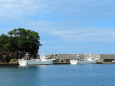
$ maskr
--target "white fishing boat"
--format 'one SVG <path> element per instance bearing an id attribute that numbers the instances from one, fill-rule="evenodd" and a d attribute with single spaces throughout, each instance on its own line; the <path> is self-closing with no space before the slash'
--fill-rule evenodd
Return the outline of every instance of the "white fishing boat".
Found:
<path id="1" fill-rule="evenodd" d="M 78 53 L 76 56 L 76 59 L 70 59 L 70 64 L 77 64 L 78 62 L 77 57 L 79 57 Z"/>
<path id="2" fill-rule="evenodd" d="M 20 66 L 26 66 L 27 64 L 27 60 L 23 59 L 18 59 L 18 62 Z"/>
<path id="3" fill-rule="evenodd" d="M 48 60 L 50 59 L 46 60 L 34 59 L 30 59 L 32 60 L 28 60 L 27 65 L 49 65 L 53 64 L 53 60 Z"/>
<path id="4" fill-rule="evenodd" d="M 70 62 L 70 64 L 77 64 L 78 60 L 74 59 L 71 59 Z"/>
<path id="5" fill-rule="evenodd" d="M 47 59 L 44 53 L 42 53 L 42 57 L 35 59 L 31 59 L 27 60 L 21 59 L 18 60 L 20 66 L 31 65 L 49 65 L 53 64 L 54 59 Z M 26 57 L 29 58 L 29 54 L 27 53 L 26 52 Z M 38 53 L 38 55 L 39 55 L 39 54 Z M 38 57 L 38 56 L 37 55 L 37 57 Z"/>
<path id="6" fill-rule="evenodd" d="M 90 54 L 85 54 L 85 56 L 84 60 L 78 60 L 78 64 L 96 64 L 97 59 L 96 59 Z"/>
<path id="7" fill-rule="evenodd" d="M 28 53 L 26 53 L 25 56 L 26 58 L 18 59 L 18 62 L 20 66 L 26 66 L 28 61 L 27 59 L 29 58 L 28 55 Z M 18 54 L 20 55 L 20 53 Z M 20 56 L 18 57 L 20 58 Z"/>
<path id="8" fill-rule="evenodd" d="M 78 61 L 78 64 L 96 64 L 96 60 L 92 61 L 85 60 L 83 61 Z"/>

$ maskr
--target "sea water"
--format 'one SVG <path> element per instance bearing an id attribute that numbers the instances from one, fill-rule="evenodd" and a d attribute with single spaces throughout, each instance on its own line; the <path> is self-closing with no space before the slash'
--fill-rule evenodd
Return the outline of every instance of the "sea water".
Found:
<path id="1" fill-rule="evenodd" d="M 72 65 L 68 64 L 66 65 L 43 65 L 37 66 L 19 67 L 18 66 L 12 67 L 0 67 L 0 86 L 115 86 L 115 64 L 95 64 L 77 65 Z"/>

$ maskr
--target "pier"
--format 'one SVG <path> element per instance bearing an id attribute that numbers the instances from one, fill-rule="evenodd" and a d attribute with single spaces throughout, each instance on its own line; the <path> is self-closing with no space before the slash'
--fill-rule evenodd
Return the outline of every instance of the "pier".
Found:
<path id="1" fill-rule="evenodd" d="M 85 54 L 50 54 L 46 56 L 50 57 L 48 58 L 52 58 L 56 59 L 54 62 L 54 64 L 69 64 L 70 60 L 71 59 L 84 60 L 85 56 Z M 98 58 L 99 58 L 96 63 L 99 64 L 115 64 L 115 54 L 91 54 L 93 57 Z M 77 56 L 78 55 L 80 56 Z"/>
<path id="2" fill-rule="evenodd" d="M 15 63 L 0 63 L 0 66 L 18 66 L 20 64 L 17 63 L 13 64 Z"/>

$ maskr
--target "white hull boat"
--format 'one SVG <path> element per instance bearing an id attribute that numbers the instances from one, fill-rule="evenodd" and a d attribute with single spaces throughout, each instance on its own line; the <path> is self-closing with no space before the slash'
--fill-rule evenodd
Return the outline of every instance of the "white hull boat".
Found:
<path id="1" fill-rule="evenodd" d="M 18 61 L 20 66 L 33 65 L 49 65 L 53 64 L 53 60 L 50 60 L 42 61 L 39 59 L 26 60 L 21 59 L 19 60 Z"/>
<path id="2" fill-rule="evenodd" d="M 78 64 L 96 64 L 96 60 L 97 61 L 91 54 L 86 54 L 86 56 L 84 60 L 82 61 L 81 62 L 79 59 Z"/>
<path id="3" fill-rule="evenodd" d="M 45 55 L 39 59 L 38 58 L 36 59 L 32 59 L 28 60 L 20 59 L 18 61 L 20 66 L 33 65 L 49 65 L 53 64 L 54 59 L 46 59 L 46 56 Z M 28 56 L 27 52 L 25 56 L 29 59 L 29 54 Z"/>
<path id="4" fill-rule="evenodd" d="M 22 59 L 18 59 L 18 62 L 20 66 L 26 66 L 27 64 L 27 60 Z"/>
<path id="5" fill-rule="evenodd" d="M 78 62 L 78 60 L 73 59 L 75 60 L 70 60 L 70 64 L 77 64 Z"/>
<path id="6" fill-rule="evenodd" d="M 78 61 L 78 64 L 96 64 L 96 60 L 92 61 L 84 60 L 86 61 Z"/>
<path id="7" fill-rule="evenodd" d="M 31 59 L 33 60 L 28 60 L 27 63 L 27 65 L 49 65 L 53 64 L 53 60 L 43 60 L 45 61 L 38 59 Z"/>

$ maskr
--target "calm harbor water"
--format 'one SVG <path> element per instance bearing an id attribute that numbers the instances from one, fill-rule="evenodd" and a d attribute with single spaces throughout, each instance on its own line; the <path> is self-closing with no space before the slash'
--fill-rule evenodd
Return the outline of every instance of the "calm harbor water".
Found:
<path id="1" fill-rule="evenodd" d="M 67 64 L 69 65 L 42 65 L 38 66 L 22 67 L 0 67 L 0 86 L 115 86 L 115 81 L 114 83 L 115 77 L 115 64 L 96 64 L 78 65 L 71 65 Z"/>

